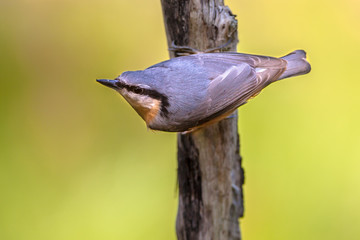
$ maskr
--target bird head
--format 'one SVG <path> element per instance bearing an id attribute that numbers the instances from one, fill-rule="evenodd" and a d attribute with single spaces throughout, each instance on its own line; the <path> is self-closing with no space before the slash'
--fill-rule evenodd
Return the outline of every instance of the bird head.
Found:
<path id="1" fill-rule="evenodd" d="M 98 82 L 119 92 L 125 99 L 145 121 L 149 125 L 154 118 L 159 114 L 163 115 L 168 113 L 166 107 L 168 106 L 167 97 L 147 85 L 141 84 L 133 84 L 129 83 L 124 79 L 119 77 L 114 80 L 104 79 L 97 79 L 97 83 Z"/>

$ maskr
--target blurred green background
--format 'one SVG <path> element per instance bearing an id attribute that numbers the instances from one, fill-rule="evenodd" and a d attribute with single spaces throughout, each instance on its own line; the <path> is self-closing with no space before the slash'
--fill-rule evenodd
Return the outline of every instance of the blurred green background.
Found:
<path id="1" fill-rule="evenodd" d="M 0 0 L 0 71 L 1 75 L 0 102 L 0 240 L 56 240 L 129 239 L 168 240 L 175 239 L 174 227 L 177 208 L 176 179 L 176 134 L 148 131 L 141 119 L 120 96 L 95 82 L 95 78 L 114 78 L 123 71 L 143 69 L 168 57 L 160 1 L 88 0 Z M 225 2 L 237 16 L 239 23 L 239 51 L 265 55 L 282 56 L 296 49 L 306 49 L 313 68 L 311 74 L 279 82 L 271 86 L 239 111 L 239 123 L 243 164 L 246 171 L 245 196 L 245 217 L 241 221 L 244 240 L 360 239 L 360 94 L 359 64 L 360 44 L 360 2 L 356 0 L 271 0 L 230 0 Z"/>

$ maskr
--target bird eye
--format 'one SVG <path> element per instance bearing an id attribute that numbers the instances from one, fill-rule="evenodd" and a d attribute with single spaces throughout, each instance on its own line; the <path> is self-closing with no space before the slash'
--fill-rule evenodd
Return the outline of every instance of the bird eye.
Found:
<path id="1" fill-rule="evenodd" d="M 134 89 L 134 93 L 139 94 L 143 93 L 143 89 L 141 88 L 137 87 L 135 88 Z"/>

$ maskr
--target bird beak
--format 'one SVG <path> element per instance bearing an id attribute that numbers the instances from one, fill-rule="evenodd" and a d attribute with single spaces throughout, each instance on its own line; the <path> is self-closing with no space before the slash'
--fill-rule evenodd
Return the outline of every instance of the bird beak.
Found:
<path id="1" fill-rule="evenodd" d="M 115 83 L 119 82 L 117 80 L 101 79 L 97 79 L 96 81 L 106 86 L 116 90 L 117 90 L 121 88 Z"/>

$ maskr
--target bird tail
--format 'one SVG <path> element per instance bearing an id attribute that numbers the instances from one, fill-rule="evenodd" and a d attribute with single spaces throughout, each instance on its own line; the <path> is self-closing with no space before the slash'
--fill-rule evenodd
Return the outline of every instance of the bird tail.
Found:
<path id="1" fill-rule="evenodd" d="M 306 59 L 306 52 L 302 50 L 297 50 L 281 58 L 287 61 L 287 67 L 286 69 L 279 78 L 279 80 L 282 79 L 294 76 L 306 74 L 310 72 L 311 71 L 311 67 L 309 63 Z"/>

